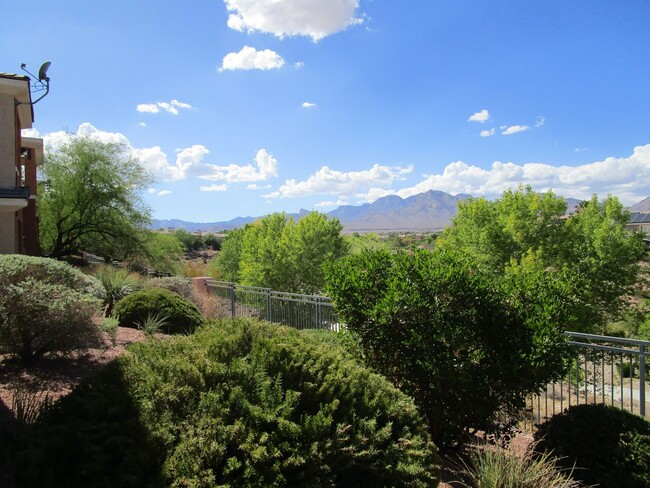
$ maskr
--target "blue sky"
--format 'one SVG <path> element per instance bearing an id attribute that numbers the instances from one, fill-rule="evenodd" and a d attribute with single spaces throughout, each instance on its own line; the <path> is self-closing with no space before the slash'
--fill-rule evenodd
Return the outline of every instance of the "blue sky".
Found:
<path id="1" fill-rule="evenodd" d="M 51 148 L 73 133 L 122 142 L 156 176 L 156 182 L 144 195 L 155 217 L 207 222 L 302 208 L 328 211 L 341 204 L 361 204 L 391 193 L 406 197 L 429 189 L 491 197 L 521 183 L 574 198 L 613 194 L 629 205 L 650 195 L 650 1 L 556 1 L 312 0 L 110 1 L 6 1 L 0 21 L 0 71 L 19 72 L 21 61 L 34 73 L 43 61 L 50 60 L 51 93 L 35 106 L 35 129 Z"/>

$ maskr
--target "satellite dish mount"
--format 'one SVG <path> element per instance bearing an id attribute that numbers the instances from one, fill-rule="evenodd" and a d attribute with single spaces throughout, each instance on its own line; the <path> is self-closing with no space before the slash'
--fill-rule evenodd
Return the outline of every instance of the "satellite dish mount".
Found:
<path id="1" fill-rule="evenodd" d="M 21 63 L 21 69 L 30 75 L 31 82 L 30 94 L 32 99 L 37 94 L 44 91 L 37 99 L 30 102 L 16 102 L 22 104 L 34 105 L 47 95 L 49 92 L 49 85 L 50 79 L 47 75 L 47 72 L 52 62 L 47 61 L 41 65 L 37 76 L 28 71 L 25 63 Z"/>

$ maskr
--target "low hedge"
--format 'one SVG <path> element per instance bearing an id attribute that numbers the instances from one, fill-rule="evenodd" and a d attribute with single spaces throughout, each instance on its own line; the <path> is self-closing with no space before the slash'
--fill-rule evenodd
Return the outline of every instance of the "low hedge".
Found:
<path id="1" fill-rule="evenodd" d="M 43 414 L 29 432 L 28 441 L 14 451 L 13 470 L 21 486 L 117 486 L 124 487 L 159 486 L 188 487 L 234 486 L 369 486 L 437 486 L 439 462 L 435 446 L 430 442 L 426 427 L 413 402 L 382 377 L 368 370 L 333 342 L 320 340 L 320 336 L 240 318 L 207 326 L 193 335 L 150 341 L 132 346 L 127 354 L 85 382 Z"/>
<path id="2" fill-rule="evenodd" d="M 575 466 L 573 477 L 589 484 L 596 484 L 604 488 L 640 488 L 650 486 L 650 423 L 641 417 L 617 408 L 600 404 L 588 404 L 571 407 L 562 414 L 556 415 L 541 425 L 534 437 L 539 442 L 537 450 L 550 452 L 558 458 L 558 463 L 569 469 Z"/>
<path id="3" fill-rule="evenodd" d="M 166 325 L 163 332 L 170 334 L 179 333 L 190 333 L 203 324 L 204 319 L 199 309 L 192 303 L 186 300 L 177 294 L 167 290 L 155 288 L 151 288 L 130 294 L 116 303 L 113 309 L 113 315 L 119 319 L 121 326 L 135 328 L 144 323 L 148 318 L 156 315 L 166 317 Z"/>
<path id="4" fill-rule="evenodd" d="M 0 255 L 0 285 L 18 284 L 30 278 L 45 283 L 63 286 L 102 300 L 105 298 L 105 291 L 101 283 L 93 277 L 64 262 L 48 258 L 22 255 Z"/>

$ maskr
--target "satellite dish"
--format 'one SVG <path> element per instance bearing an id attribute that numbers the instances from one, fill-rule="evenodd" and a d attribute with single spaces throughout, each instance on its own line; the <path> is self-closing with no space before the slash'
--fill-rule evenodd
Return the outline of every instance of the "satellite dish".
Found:
<path id="1" fill-rule="evenodd" d="M 38 77 L 39 81 L 49 81 L 49 79 L 47 76 L 47 72 L 51 64 L 52 63 L 48 61 L 48 62 L 43 63 L 39 70 Z"/>

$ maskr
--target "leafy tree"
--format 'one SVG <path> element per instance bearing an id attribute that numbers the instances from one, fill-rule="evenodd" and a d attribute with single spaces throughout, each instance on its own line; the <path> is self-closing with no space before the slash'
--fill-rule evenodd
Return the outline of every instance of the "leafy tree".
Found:
<path id="1" fill-rule="evenodd" d="M 366 361 L 413 398 L 427 421 L 432 438 L 437 445 L 448 445 L 457 442 L 462 431 L 469 428 L 485 428 L 496 411 L 516 412 L 522 406 L 526 394 L 535 391 L 563 372 L 564 340 L 561 328 L 571 310 L 555 300 L 565 292 L 562 280 L 538 278 L 543 270 L 533 256 L 527 257 L 525 266 L 509 272 L 508 280 L 495 280 L 465 255 L 451 252 L 417 250 L 413 252 L 374 251 L 346 257 L 328 266 L 326 291 L 333 299 L 341 318 L 359 342 Z"/>
<path id="2" fill-rule="evenodd" d="M 600 331 L 621 309 L 621 299 L 635 282 L 638 269 L 638 262 L 644 251 L 640 235 L 627 233 L 624 228 L 629 215 L 615 197 L 609 196 L 600 203 L 596 196 L 584 203 L 570 216 L 565 216 L 566 202 L 551 192 L 540 194 L 527 187 L 516 190 L 509 190 L 492 203 L 483 198 L 460 201 L 458 212 L 451 226 L 443 232 L 438 244 L 442 249 L 454 249 L 467 254 L 482 267 L 498 276 L 504 276 L 507 270 L 521 265 L 526 256 L 533 255 L 547 274 L 554 272 L 562 275 L 568 288 L 565 299 L 573 303 L 575 319 L 573 327 L 585 331 Z"/>
<path id="3" fill-rule="evenodd" d="M 145 247 L 145 252 L 143 257 L 149 266 L 159 271 L 170 273 L 176 273 L 184 253 L 184 249 L 183 245 L 176 235 L 156 232 L 149 232 L 144 243 Z"/>
<path id="4" fill-rule="evenodd" d="M 219 269 L 222 279 L 239 282 L 245 285 L 269 287 L 279 291 L 314 293 L 322 289 L 324 283 L 323 264 L 347 254 L 347 245 L 341 233 L 342 225 L 337 219 L 329 219 L 323 213 L 313 212 L 296 221 L 284 213 L 271 214 L 241 229 L 229 233 L 222 245 L 221 251 L 215 260 L 213 268 Z"/>
<path id="5" fill-rule="evenodd" d="M 44 250 L 56 259 L 82 251 L 88 251 L 110 259 L 123 258 L 142 251 L 144 247 L 144 237 L 142 231 L 150 222 L 149 211 L 138 194 L 150 181 L 150 177 L 134 157 L 130 156 L 123 145 L 115 143 L 106 143 L 89 138 L 76 136 L 60 147 L 47 153 L 43 169 L 43 175 L 46 181 L 45 190 L 39 193 L 40 235 Z"/>
<path id="6" fill-rule="evenodd" d="M 375 233 L 369 233 L 363 234 L 356 233 L 344 236 L 348 246 L 350 254 L 359 254 L 364 251 L 383 250 L 381 249 L 388 250 L 390 247 L 386 239 L 381 237 Z"/>
<path id="7" fill-rule="evenodd" d="M 243 240 L 245 230 L 248 226 L 244 228 L 236 229 L 229 232 L 223 242 L 219 253 L 216 258 L 211 261 L 210 266 L 210 275 L 217 278 L 232 282 L 239 282 L 240 278 L 239 271 Z"/>

